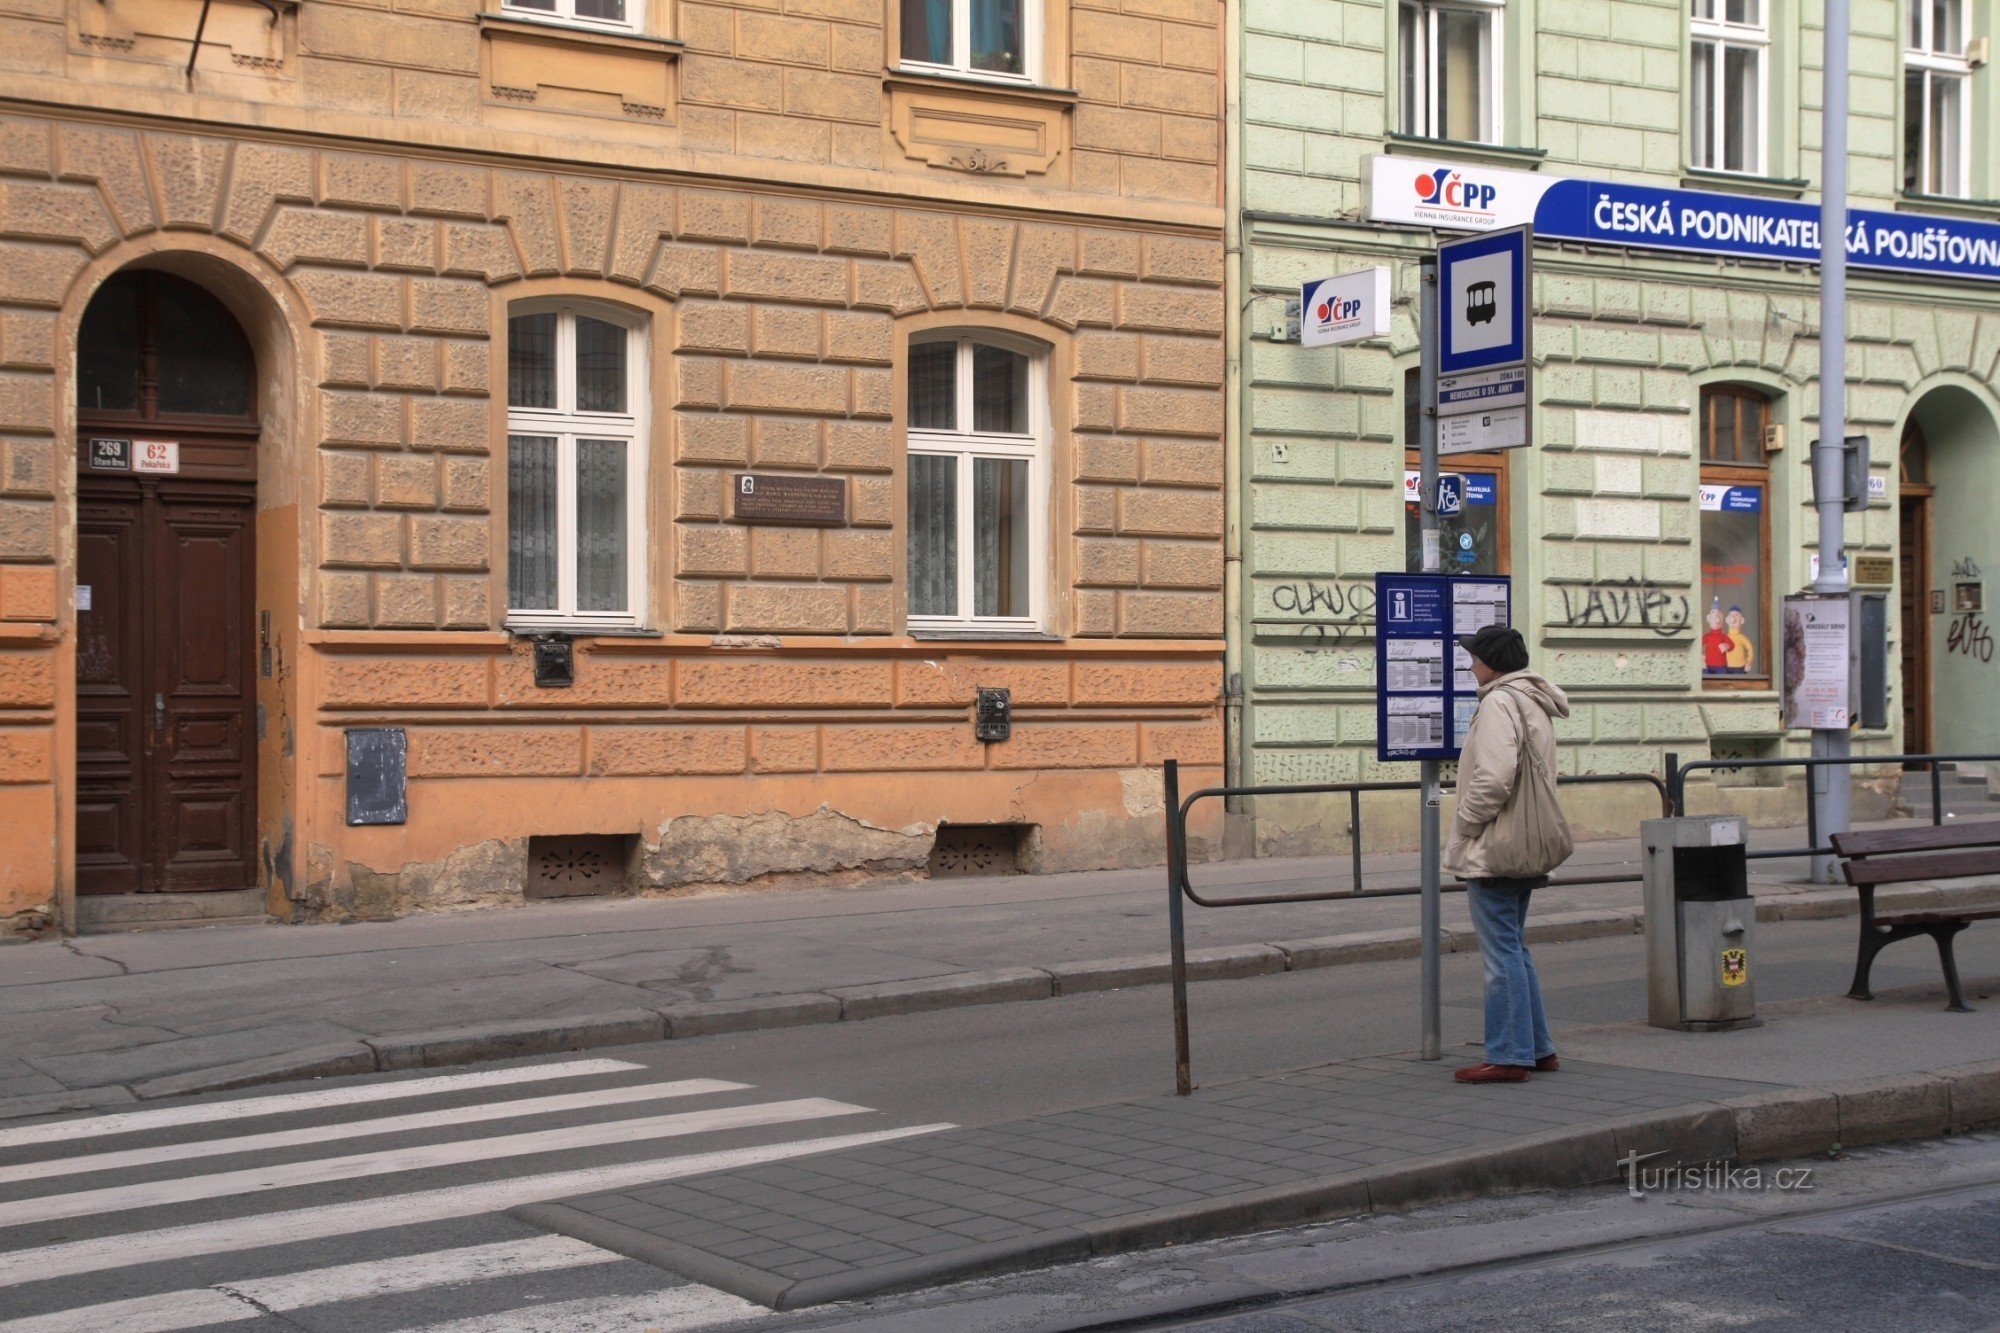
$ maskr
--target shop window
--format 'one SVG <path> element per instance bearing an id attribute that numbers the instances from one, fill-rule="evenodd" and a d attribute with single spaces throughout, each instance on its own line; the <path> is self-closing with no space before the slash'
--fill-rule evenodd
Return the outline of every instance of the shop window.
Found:
<path id="1" fill-rule="evenodd" d="M 1507 573 L 1509 544 L 1506 455 L 1497 452 L 1454 455 L 1440 458 L 1440 471 L 1461 474 L 1465 479 L 1465 503 L 1461 514 L 1439 518 L 1440 569 L 1444 574 L 1499 575 Z M 1419 450 L 1406 449 L 1404 480 L 1404 529 L 1407 572 L 1422 572 Z M 1404 440 L 1416 440 L 1419 427 L 1419 371 L 1411 369 L 1404 375 Z"/>
<path id="2" fill-rule="evenodd" d="M 1692 0 L 1690 63 L 1691 92 L 1690 163 L 1696 168 L 1753 174 L 1765 172 L 1767 128 L 1767 96 L 1770 38 L 1768 0 Z"/>
<path id="3" fill-rule="evenodd" d="M 541 18 L 579 26 L 629 32 L 640 29 L 643 13 L 643 0 L 502 0 L 501 12 Z"/>
<path id="4" fill-rule="evenodd" d="M 1769 471 L 1764 451 L 1771 404 L 1754 389 L 1720 385 L 1702 390 L 1699 425 L 1701 466 L 1699 490 L 1701 560 L 1702 668 L 1705 682 L 1718 688 L 1769 684 L 1769 649 L 1766 628 L 1769 600 Z"/>
<path id="5" fill-rule="evenodd" d="M 594 307 L 535 303 L 514 306 L 508 322 L 508 620 L 511 627 L 612 627 L 639 623 L 643 599 L 645 460 L 643 446 L 645 340 L 640 326 L 616 313 Z"/>
<path id="6" fill-rule="evenodd" d="M 901 67 L 909 70 L 1032 83 L 1036 70 L 1040 0 L 900 0 Z"/>
<path id="7" fill-rule="evenodd" d="M 908 471 L 908 617 L 911 630 L 1035 631 L 1041 627 L 1046 538 L 1044 441 L 1048 438 L 1045 359 L 1030 345 L 985 335 L 941 337 L 913 343 L 909 351 L 907 421 Z"/>
<path id="8" fill-rule="evenodd" d="M 1498 0 L 1401 0 L 1398 19 L 1401 95 L 1401 129 L 1412 136 L 1494 144 L 1502 137 L 1500 58 L 1504 4 Z"/>
<path id="9" fill-rule="evenodd" d="M 1963 197 L 1969 193 L 1969 166 L 1972 62 L 1967 57 L 1966 0 L 1908 0 L 1904 69 L 1904 190 L 1915 194 Z"/>

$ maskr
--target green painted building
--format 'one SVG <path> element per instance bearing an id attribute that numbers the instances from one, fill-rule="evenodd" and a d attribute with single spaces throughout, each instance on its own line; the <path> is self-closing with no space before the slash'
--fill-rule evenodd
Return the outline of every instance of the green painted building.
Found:
<path id="1" fill-rule="evenodd" d="M 1573 696 L 1563 761 L 1572 772 L 1659 772 L 1666 751 L 1686 759 L 1803 754 L 1809 733 L 1779 725 L 1780 598 L 1809 584 L 1816 532 L 1808 461 L 1818 403 L 1817 231 L 1795 221 L 1818 210 L 1821 6 L 1811 0 L 1252 0 L 1234 13 L 1230 130 L 1233 491 L 1229 757 L 1234 778 L 1263 785 L 1413 776 L 1375 761 L 1372 574 L 1418 566 L 1413 531 L 1417 259 L 1445 236 L 1535 219 L 1534 423 L 1531 447 L 1446 460 L 1469 481 L 1465 516 L 1446 523 L 1446 568 L 1512 576 L 1515 617 L 1541 669 Z M 2000 750 L 2000 676 L 1984 607 L 1986 570 L 2000 572 L 2000 202 L 2000 105 L 1986 50 L 2000 12 L 1994 0 L 1853 0 L 1851 207 L 1871 211 L 1882 249 L 1857 256 L 1850 278 L 1849 431 L 1870 438 L 1872 503 L 1846 520 L 1853 575 L 1888 596 L 1889 725 L 1855 732 L 1860 750 Z M 1390 265 L 1396 297 L 1391 336 L 1337 347 L 1303 348 L 1286 310 L 1306 279 Z M 1266 855 L 1345 846 L 1346 800 L 1265 797 L 1238 828 Z M 1801 787 L 1746 770 L 1722 777 L 1731 806 L 1776 821 L 1802 809 Z M 1581 823 L 1608 833 L 1651 811 L 1642 794 L 1599 789 L 1576 800 Z M 1368 846 L 1415 835 L 1414 802 L 1399 796 L 1369 814 Z M 1857 819 L 1886 811 L 1901 777 L 1885 770 L 1855 796 Z"/>

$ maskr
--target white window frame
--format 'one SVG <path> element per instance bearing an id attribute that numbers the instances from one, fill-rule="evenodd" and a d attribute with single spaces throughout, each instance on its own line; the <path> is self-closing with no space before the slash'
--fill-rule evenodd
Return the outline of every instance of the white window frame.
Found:
<path id="1" fill-rule="evenodd" d="M 996 332 L 956 330 L 923 335 L 912 340 L 910 348 L 944 342 L 957 344 L 955 401 L 958 421 L 965 429 L 946 431 L 906 427 L 906 454 L 957 458 L 957 605 L 963 613 L 951 616 L 909 614 L 906 621 L 910 632 L 984 632 L 1020 634 L 1042 632 L 1045 626 L 1049 569 L 1049 486 L 1047 446 L 1051 431 L 1048 391 L 1048 348 L 1033 341 Z M 974 461 L 980 458 L 1026 460 L 1029 468 L 1028 494 L 1029 614 L 1022 616 L 981 616 L 970 613 L 975 604 L 974 561 Z M 972 431 L 973 345 L 986 343 L 1027 357 L 1029 434 L 1022 435 Z M 908 530 L 907 476 L 902 520 Z M 906 535 L 904 561 L 909 561 Z"/>
<path id="2" fill-rule="evenodd" d="M 622 22 L 577 15 L 576 0 L 553 0 L 553 8 L 541 8 L 514 3 L 510 0 L 501 0 L 500 11 L 507 16 L 567 27 L 575 27 L 629 34 L 643 31 L 644 9 L 645 0 L 626 0 L 627 18 Z"/>
<path id="3" fill-rule="evenodd" d="M 1703 160 L 1692 117 L 1699 108 L 1690 105 L 1690 166 L 1703 170 L 1758 177 L 1768 173 L 1771 67 L 1770 17 L 1773 0 L 1757 0 L 1760 21 L 1756 24 L 1735 23 L 1727 20 L 1727 0 L 1693 0 L 1690 21 L 1690 71 L 1692 67 L 1692 47 L 1706 45 L 1713 48 L 1713 100 L 1708 110 L 1716 156 L 1711 160 Z M 1730 126 L 1727 119 L 1727 56 L 1730 51 L 1749 51 L 1755 58 L 1757 88 L 1752 163 L 1742 168 L 1728 168 L 1723 161 Z"/>
<path id="4" fill-rule="evenodd" d="M 1400 46 L 1404 11 L 1415 11 L 1424 46 L 1419 59 L 1411 60 L 1408 52 L 1398 52 L 1405 64 L 1416 71 L 1416 88 L 1408 90 L 1411 103 L 1421 111 L 1422 125 L 1403 124 L 1402 131 L 1411 136 L 1443 140 L 1438 94 L 1439 17 L 1446 12 L 1479 13 L 1487 17 L 1486 67 L 1488 94 L 1482 113 L 1484 123 L 1479 137 L 1471 142 L 1499 144 L 1505 140 L 1505 0 L 1400 0 L 1397 10 L 1398 38 Z"/>
<path id="5" fill-rule="evenodd" d="M 557 442 L 557 608 L 513 608 L 511 570 L 503 584 L 507 628 L 585 630 L 641 627 L 646 616 L 648 534 L 646 525 L 648 382 L 647 331 L 644 319 L 624 310 L 584 301 L 534 298 L 509 305 L 507 317 L 557 313 L 556 354 L 557 407 L 546 409 L 507 406 L 506 434 L 554 437 Z M 626 445 L 627 609 L 621 612 L 582 611 L 577 608 L 577 443 L 580 438 L 622 440 Z M 627 408 L 624 414 L 576 411 L 575 320 L 580 315 L 623 327 L 627 335 Z M 510 509 L 507 534 L 510 544 L 513 518 Z"/>
<path id="6" fill-rule="evenodd" d="M 1022 73 L 975 69 L 971 59 L 971 0 L 952 0 L 952 60 L 948 63 L 913 60 L 903 55 L 903 37 L 899 17 L 897 37 L 897 69 L 901 72 L 942 75 L 1026 86 L 1037 86 L 1040 81 L 1044 0 L 1020 0 L 1022 7 L 1023 64 Z"/>
<path id="7" fill-rule="evenodd" d="M 1970 40 L 1968 7 L 1963 0 L 1946 0 L 1957 8 L 1961 48 L 1955 52 L 1939 48 L 1940 36 L 1935 30 L 1932 0 L 1907 0 L 1911 22 L 1906 28 L 1904 103 L 1910 74 L 1919 74 L 1922 84 L 1916 194 L 1933 196 L 1963 198 L 1971 195 L 1972 65 L 1963 47 Z M 1930 179 L 1932 137 L 1935 131 L 1930 112 L 1932 84 L 1949 78 L 1959 84 L 1958 151 L 1950 168 L 1957 179 L 1947 182 Z"/>

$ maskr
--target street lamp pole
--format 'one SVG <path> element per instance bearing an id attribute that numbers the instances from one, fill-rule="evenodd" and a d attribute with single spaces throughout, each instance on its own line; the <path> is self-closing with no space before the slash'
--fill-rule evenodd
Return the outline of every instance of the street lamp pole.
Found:
<path id="1" fill-rule="evenodd" d="M 1812 460 L 1818 538 L 1819 572 L 1813 586 L 1816 593 L 1845 595 L 1849 588 L 1844 556 L 1845 490 L 1843 459 L 1845 418 L 1849 45 L 1849 0 L 1825 0 L 1822 166 L 1818 440 Z M 1821 841 L 1850 827 L 1850 773 L 1843 764 L 1812 767 L 1808 785 Z M 1850 753 L 1850 736 L 1845 728 L 1814 728 L 1810 741 L 1813 758 L 1843 758 Z M 1821 883 L 1835 883 L 1836 867 L 1833 856 L 1814 856 L 1811 879 Z"/>

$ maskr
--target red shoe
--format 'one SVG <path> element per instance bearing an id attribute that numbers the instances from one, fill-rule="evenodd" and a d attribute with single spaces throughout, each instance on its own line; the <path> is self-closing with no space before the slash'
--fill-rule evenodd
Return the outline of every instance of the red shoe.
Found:
<path id="1" fill-rule="evenodd" d="M 1558 1054 L 1553 1053 L 1536 1059 L 1534 1066 L 1535 1070 L 1542 1072 L 1554 1072 L 1560 1069 L 1560 1062 Z"/>
<path id="2" fill-rule="evenodd" d="M 1464 1083 L 1516 1083 L 1528 1081 L 1532 1070 L 1529 1066 L 1503 1065 L 1488 1063 L 1481 1063 L 1455 1070 L 1453 1076 L 1455 1080 Z"/>

